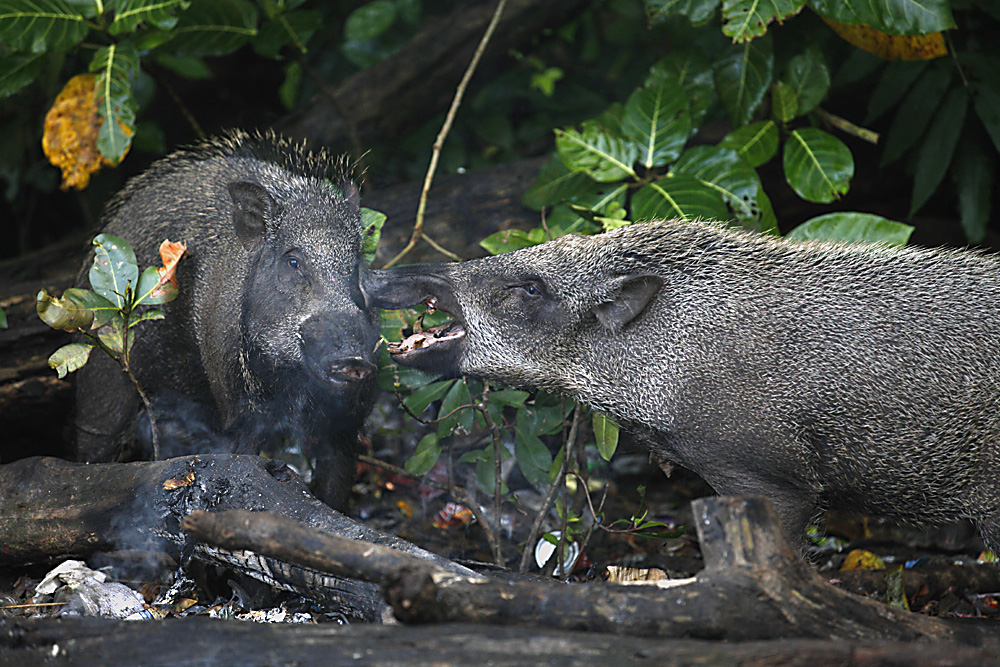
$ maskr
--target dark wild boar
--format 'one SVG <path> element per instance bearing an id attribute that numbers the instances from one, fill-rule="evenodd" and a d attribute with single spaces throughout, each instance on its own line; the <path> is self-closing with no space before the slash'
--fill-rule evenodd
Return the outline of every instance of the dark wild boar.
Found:
<path id="1" fill-rule="evenodd" d="M 364 288 L 375 305 L 391 309 L 427 302 L 454 315 L 454 322 L 414 336 L 390 348 L 397 362 L 445 374 L 463 374 L 563 392 L 616 419 L 660 457 L 696 471 L 721 494 L 762 494 L 774 501 L 788 535 L 799 540 L 807 523 L 823 509 L 853 510 L 912 524 L 934 524 L 965 517 L 975 521 L 992 550 L 1000 549 L 1000 259 L 975 252 L 792 241 L 737 231 L 715 224 L 664 221 L 635 225 L 593 237 L 568 236 L 531 248 L 465 263 L 418 266 L 373 272 Z"/>
<path id="2" fill-rule="evenodd" d="M 254 136 L 237 131 L 164 158 L 129 183 L 108 206 L 102 230 L 132 243 L 141 266 L 158 263 L 157 249 L 163 238 L 186 242 L 189 251 L 178 267 L 179 298 L 163 307 L 166 319 L 139 327 L 131 365 L 150 397 L 160 424 L 163 451 L 168 456 L 202 451 L 265 452 L 296 445 L 315 465 L 313 490 L 333 506 L 343 507 L 352 481 L 358 430 L 370 410 L 374 392 L 375 350 L 379 338 L 376 312 L 365 304 L 360 288 L 362 234 L 358 190 L 349 179 L 344 162 L 269 134 Z M 77 378 L 77 449 L 81 460 L 104 461 L 120 458 L 137 434 L 148 439 L 148 425 L 134 389 L 112 361 L 96 353 Z"/>

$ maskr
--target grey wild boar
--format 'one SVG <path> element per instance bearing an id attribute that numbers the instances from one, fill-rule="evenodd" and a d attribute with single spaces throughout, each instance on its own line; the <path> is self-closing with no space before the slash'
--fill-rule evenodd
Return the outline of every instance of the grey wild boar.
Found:
<path id="1" fill-rule="evenodd" d="M 399 363 L 449 375 L 462 374 L 562 392 L 613 417 L 660 458 L 697 472 L 720 494 L 762 494 L 774 501 L 788 536 L 800 540 L 809 521 L 826 508 L 867 513 L 910 524 L 935 524 L 959 518 L 974 520 L 992 550 L 1000 549 L 1000 259 L 976 252 L 790 241 L 701 222 L 663 221 L 635 225 L 592 237 L 568 236 L 531 248 L 465 263 L 416 266 L 372 272 L 363 289 L 376 306 L 392 309 L 426 302 L 453 315 L 454 321 L 392 345 L 392 357 Z"/>
<path id="2" fill-rule="evenodd" d="M 257 453 L 292 444 L 317 463 L 312 486 L 317 495 L 336 507 L 345 505 L 353 476 L 357 435 L 373 401 L 378 328 L 376 310 L 366 305 L 360 289 L 362 233 L 358 190 L 348 177 L 344 161 L 269 134 L 256 135 L 234 132 L 163 158 L 125 187 L 107 207 L 102 231 L 124 238 L 133 246 L 140 266 L 159 263 L 157 249 L 163 239 L 186 242 L 188 251 L 178 267 L 179 298 L 163 307 L 166 319 L 139 327 L 131 363 L 158 416 L 164 453 L 170 455 L 215 451 Z M 84 461 L 118 459 L 136 438 L 148 438 L 149 428 L 135 391 L 113 361 L 95 354 L 77 377 L 77 454 Z"/>

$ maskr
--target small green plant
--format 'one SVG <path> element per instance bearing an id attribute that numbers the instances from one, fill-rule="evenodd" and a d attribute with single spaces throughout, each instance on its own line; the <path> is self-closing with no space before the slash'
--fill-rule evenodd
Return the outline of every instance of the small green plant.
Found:
<path id="1" fill-rule="evenodd" d="M 41 289 L 36 298 L 36 312 L 45 323 L 56 329 L 83 335 L 89 342 L 74 342 L 59 348 L 47 361 L 60 378 L 85 366 L 95 348 L 102 350 L 117 362 L 134 386 L 146 409 L 151 423 L 154 459 L 160 458 L 155 419 L 148 397 L 135 376 L 130 365 L 130 353 L 135 340 L 133 328 L 141 322 L 163 319 L 163 312 L 150 306 L 160 305 L 176 299 L 178 291 L 175 275 L 176 267 L 185 250 L 184 244 L 165 242 L 159 248 L 164 267 L 149 267 L 140 274 L 134 252 L 127 242 L 113 235 L 101 234 L 93 239 L 95 258 L 88 276 L 93 289 L 69 288 L 58 299 Z"/>

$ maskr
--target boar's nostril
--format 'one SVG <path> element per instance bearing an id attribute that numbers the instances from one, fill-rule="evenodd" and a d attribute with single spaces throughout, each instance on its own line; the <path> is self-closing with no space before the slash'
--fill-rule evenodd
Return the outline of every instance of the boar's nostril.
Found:
<path id="1" fill-rule="evenodd" d="M 377 369 L 375 365 L 361 358 L 350 358 L 333 362 L 327 369 L 329 380 L 335 382 L 343 382 L 352 383 L 365 381 L 374 375 Z"/>

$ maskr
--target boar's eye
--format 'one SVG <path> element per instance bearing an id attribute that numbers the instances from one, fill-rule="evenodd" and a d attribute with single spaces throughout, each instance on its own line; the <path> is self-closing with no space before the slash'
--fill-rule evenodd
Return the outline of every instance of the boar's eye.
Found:
<path id="1" fill-rule="evenodd" d="M 286 258 L 286 263 L 289 268 L 294 269 L 298 269 L 300 266 L 300 261 L 296 256 Z"/>
<path id="2" fill-rule="evenodd" d="M 527 295 L 531 297 L 538 297 L 542 296 L 542 289 L 536 282 L 528 282 L 512 286 L 513 289 L 517 289 L 523 291 Z"/>

